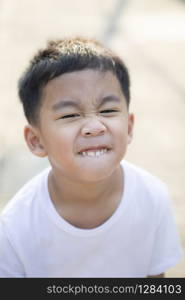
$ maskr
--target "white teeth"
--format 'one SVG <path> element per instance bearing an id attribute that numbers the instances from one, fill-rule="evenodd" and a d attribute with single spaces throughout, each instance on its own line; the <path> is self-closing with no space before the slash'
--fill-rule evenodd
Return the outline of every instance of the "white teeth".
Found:
<path id="1" fill-rule="evenodd" d="M 101 151 L 96 151 L 96 156 L 100 156 L 102 153 Z"/>
<path id="2" fill-rule="evenodd" d="M 83 151 L 82 154 L 84 156 L 94 157 L 98 157 L 104 154 L 109 150 L 106 149 L 100 149 L 102 150 L 92 151 Z"/>
<path id="3" fill-rule="evenodd" d="M 88 156 L 93 156 L 91 157 L 95 156 L 95 152 L 91 151 L 88 151 L 84 153 L 87 153 Z"/>

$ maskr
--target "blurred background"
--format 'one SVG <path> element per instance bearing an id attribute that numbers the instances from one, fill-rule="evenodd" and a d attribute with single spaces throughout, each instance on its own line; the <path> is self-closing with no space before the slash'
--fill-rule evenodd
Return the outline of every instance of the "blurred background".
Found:
<path id="1" fill-rule="evenodd" d="M 184 250 L 185 247 L 185 96 L 185 1 L 181 0 L 81 0 L 46 0 L 42 1 L 36 0 L 0 0 L 0 100 L 0 204 L 1 210 L 19 188 L 30 178 L 48 165 L 47 160 L 35 157 L 29 151 L 23 139 L 23 127 L 26 122 L 17 95 L 17 81 L 32 55 L 50 39 L 76 35 L 83 35 L 98 39 L 121 56 L 130 70 L 131 80 L 131 111 L 135 113 L 135 132 L 133 142 L 129 147 L 126 159 L 146 169 L 159 177 L 168 185 L 172 199 L 175 218 Z M 185 277 L 185 258 L 179 264 L 172 268 L 166 273 L 166 277 Z"/>

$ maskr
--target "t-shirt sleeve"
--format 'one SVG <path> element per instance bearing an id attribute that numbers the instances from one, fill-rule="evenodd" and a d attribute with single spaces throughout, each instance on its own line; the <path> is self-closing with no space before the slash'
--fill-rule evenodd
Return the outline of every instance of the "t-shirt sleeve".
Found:
<path id="1" fill-rule="evenodd" d="M 155 236 L 153 249 L 150 266 L 149 270 L 148 275 L 149 276 L 160 274 L 165 272 L 169 268 L 173 266 L 178 263 L 181 258 L 183 254 L 178 233 L 177 228 L 174 217 L 172 212 L 172 208 L 171 201 L 168 194 L 168 192 L 165 188 L 165 194 L 164 192 L 161 201 L 162 204 L 160 208 L 161 212 L 160 216 L 161 216 L 157 227 Z"/>
<path id="2" fill-rule="evenodd" d="M 6 233 L 4 228 L 3 223 L 0 222 L 0 278 L 19 278 L 24 277 L 24 272 L 23 267 L 17 255 L 11 242 Z"/>

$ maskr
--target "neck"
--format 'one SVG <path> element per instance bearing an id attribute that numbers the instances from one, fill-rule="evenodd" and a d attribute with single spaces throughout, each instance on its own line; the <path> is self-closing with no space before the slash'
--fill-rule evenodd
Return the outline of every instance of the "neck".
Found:
<path id="1" fill-rule="evenodd" d="M 111 197 L 115 192 L 122 181 L 122 171 L 121 166 L 118 166 L 114 172 L 107 178 L 98 182 L 87 183 L 75 182 L 68 179 L 62 176 L 57 172 L 52 170 L 49 175 L 49 190 L 51 197 L 53 201 L 56 206 L 61 205 L 66 205 L 64 204 L 70 205 L 87 207 L 92 206 L 96 206 L 104 202 L 107 197 Z"/>

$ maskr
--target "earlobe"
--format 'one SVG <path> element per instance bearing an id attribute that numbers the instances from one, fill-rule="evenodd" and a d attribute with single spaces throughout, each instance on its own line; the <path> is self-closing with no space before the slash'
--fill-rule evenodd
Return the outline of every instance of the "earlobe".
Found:
<path id="1" fill-rule="evenodd" d="M 31 152 L 35 155 L 41 157 L 45 157 L 47 154 L 45 150 L 38 131 L 36 128 L 31 125 L 26 125 L 24 129 L 24 137 L 27 144 Z"/>

